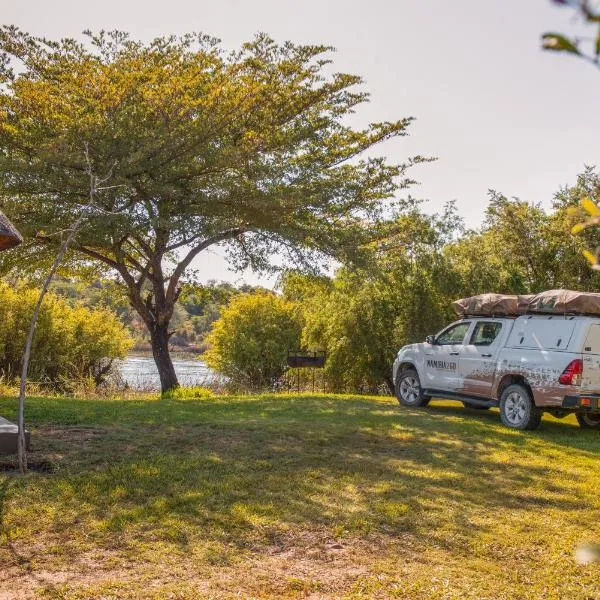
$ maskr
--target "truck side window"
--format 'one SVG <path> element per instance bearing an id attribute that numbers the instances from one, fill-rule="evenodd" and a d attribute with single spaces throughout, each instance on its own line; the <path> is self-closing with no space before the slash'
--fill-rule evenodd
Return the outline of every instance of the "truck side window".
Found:
<path id="1" fill-rule="evenodd" d="M 462 344 L 465 336 L 470 326 L 470 322 L 461 322 L 443 332 L 437 337 L 436 344 L 441 345 Z"/>
<path id="2" fill-rule="evenodd" d="M 471 337 L 470 344 L 477 346 L 488 346 L 492 344 L 500 332 L 502 324 L 498 322 L 487 322 L 483 321 L 476 324 L 473 333 Z"/>

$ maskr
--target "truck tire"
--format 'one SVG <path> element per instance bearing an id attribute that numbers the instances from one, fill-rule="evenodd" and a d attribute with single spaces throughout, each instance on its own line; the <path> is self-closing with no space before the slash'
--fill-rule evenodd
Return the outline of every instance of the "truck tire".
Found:
<path id="1" fill-rule="evenodd" d="M 595 414 L 577 413 L 576 417 L 579 424 L 582 428 L 600 430 L 600 414 Z"/>
<path id="2" fill-rule="evenodd" d="M 513 384 L 506 387 L 501 394 L 500 403 L 500 414 L 502 423 L 508 427 L 520 430 L 531 430 L 535 429 L 540 425 L 542 417 L 542 411 L 536 407 L 528 390 L 522 384 Z"/>
<path id="3" fill-rule="evenodd" d="M 423 407 L 428 405 L 430 398 L 423 395 L 418 374 L 415 369 L 406 369 L 397 376 L 395 386 L 397 399 L 401 405 L 411 407 Z"/>

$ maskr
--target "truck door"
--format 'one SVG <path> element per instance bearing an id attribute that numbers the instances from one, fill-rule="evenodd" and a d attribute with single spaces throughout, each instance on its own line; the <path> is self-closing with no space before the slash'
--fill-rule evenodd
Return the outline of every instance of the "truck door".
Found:
<path id="1" fill-rule="evenodd" d="M 424 349 L 425 355 L 424 381 L 422 381 L 422 386 L 427 389 L 455 391 L 457 382 L 459 363 L 459 355 L 465 339 L 472 325 L 472 321 L 461 321 L 448 327 L 435 337 L 435 344 L 426 344 Z"/>
<path id="2" fill-rule="evenodd" d="M 466 342 L 461 349 L 459 358 L 458 391 L 468 395 L 488 397 L 491 393 L 496 369 L 498 354 L 504 338 L 503 329 L 508 327 L 510 323 L 492 319 L 483 319 L 476 322 Z"/>

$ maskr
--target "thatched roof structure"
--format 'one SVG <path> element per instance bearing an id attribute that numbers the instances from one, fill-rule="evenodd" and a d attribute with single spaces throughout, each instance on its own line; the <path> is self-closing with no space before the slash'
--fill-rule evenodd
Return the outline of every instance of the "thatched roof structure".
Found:
<path id="1" fill-rule="evenodd" d="M 21 235 L 7 217 L 0 211 L 0 251 L 12 248 L 22 243 L 23 239 Z"/>

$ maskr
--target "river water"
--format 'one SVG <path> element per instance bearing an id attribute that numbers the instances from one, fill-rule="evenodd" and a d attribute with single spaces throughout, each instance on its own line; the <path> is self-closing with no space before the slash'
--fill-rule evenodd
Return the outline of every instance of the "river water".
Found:
<path id="1" fill-rule="evenodd" d="M 122 380 L 132 388 L 147 391 L 160 390 L 160 381 L 157 369 L 152 356 L 130 355 L 120 365 L 120 373 Z M 180 385 L 187 387 L 207 385 L 220 379 L 218 375 L 201 360 L 196 358 L 180 358 L 173 356 L 173 362 Z"/>

